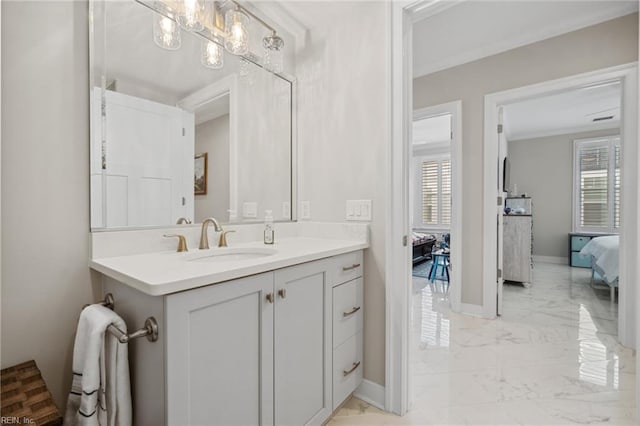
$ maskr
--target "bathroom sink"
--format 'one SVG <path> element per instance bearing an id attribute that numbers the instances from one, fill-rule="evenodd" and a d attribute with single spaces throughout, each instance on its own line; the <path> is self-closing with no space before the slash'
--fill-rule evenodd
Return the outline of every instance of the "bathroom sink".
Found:
<path id="1" fill-rule="evenodd" d="M 188 258 L 188 261 L 212 263 L 223 262 L 233 262 L 257 259 L 273 255 L 277 253 L 277 250 L 270 248 L 217 248 L 215 249 L 207 250 L 207 253 L 197 253 L 195 256 Z"/>

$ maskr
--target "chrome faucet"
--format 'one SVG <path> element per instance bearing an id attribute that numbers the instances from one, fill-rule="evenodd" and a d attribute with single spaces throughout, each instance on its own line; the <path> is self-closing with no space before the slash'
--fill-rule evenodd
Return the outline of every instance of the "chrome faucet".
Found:
<path id="1" fill-rule="evenodd" d="M 181 217 L 177 220 L 176 224 L 180 225 L 181 224 L 190 224 L 192 223 L 191 220 L 188 219 L 183 217 Z"/>
<path id="2" fill-rule="evenodd" d="M 204 220 L 202 224 L 201 235 L 199 249 L 209 249 L 209 246 L 207 230 L 209 224 L 213 224 L 216 232 L 221 232 L 222 228 L 216 219 L 211 217 Z"/>

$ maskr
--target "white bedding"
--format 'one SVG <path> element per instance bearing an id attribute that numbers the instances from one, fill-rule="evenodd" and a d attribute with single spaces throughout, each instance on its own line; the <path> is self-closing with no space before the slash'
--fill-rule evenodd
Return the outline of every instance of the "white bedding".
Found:
<path id="1" fill-rule="evenodd" d="M 593 256 L 595 260 L 595 266 L 604 273 L 603 277 L 607 283 L 612 283 L 618 278 L 619 272 L 619 236 L 604 236 L 594 238 L 587 243 L 580 252 L 581 255 L 586 256 Z"/>

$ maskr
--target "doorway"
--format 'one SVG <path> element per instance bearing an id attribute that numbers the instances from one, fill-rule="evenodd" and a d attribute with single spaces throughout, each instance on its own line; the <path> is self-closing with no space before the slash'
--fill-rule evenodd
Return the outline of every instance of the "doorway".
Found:
<path id="1" fill-rule="evenodd" d="M 502 202 L 499 210 L 503 209 L 502 194 L 504 186 L 496 162 L 503 164 L 504 155 L 499 144 L 501 111 L 503 107 L 549 96 L 565 96 L 571 92 L 578 93 L 618 84 L 622 94 L 619 133 L 621 151 L 619 168 L 621 181 L 620 196 L 619 223 L 620 239 L 619 247 L 618 310 L 618 336 L 621 343 L 629 347 L 635 347 L 635 316 L 634 311 L 636 292 L 629 282 L 636 274 L 634 241 L 629 236 L 629 230 L 636 232 L 638 219 L 633 206 L 637 203 L 636 185 L 637 177 L 637 76 L 637 66 L 633 64 L 603 70 L 492 94 L 485 96 L 485 142 L 484 151 L 485 173 L 485 206 L 484 235 L 494 237 L 485 238 L 484 281 L 485 316 L 491 318 L 500 312 L 502 291 L 501 275 L 504 266 L 498 250 L 499 235 L 503 229 L 501 221 L 496 219 L 495 198 Z M 574 200 L 572 232 L 581 230 L 583 224 L 577 219 L 579 208 Z M 608 138 L 599 137 L 598 143 L 613 143 L 610 157 L 615 161 L 615 134 Z M 615 214 L 612 206 L 604 213 L 613 221 Z M 577 200 L 581 189 L 574 186 L 572 197 Z M 574 143 L 574 159 L 577 147 L 580 141 Z M 612 171 L 611 178 L 612 182 L 616 173 Z M 567 251 L 567 258 L 572 255 Z"/>
<path id="2" fill-rule="evenodd" d="M 387 216 L 390 224 L 387 229 L 386 276 L 387 285 L 386 292 L 387 307 L 386 312 L 386 409 L 402 415 L 407 412 L 410 387 L 408 383 L 409 345 L 408 327 L 409 321 L 408 284 L 407 280 L 411 251 L 405 240 L 410 231 L 408 182 L 409 152 L 411 113 L 413 109 L 412 76 L 412 58 L 402 53 L 412 50 L 411 29 L 416 16 L 422 13 L 435 14 L 456 2 L 415 2 L 407 5 L 395 4 L 391 6 L 392 30 L 392 59 L 390 67 L 392 78 L 391 96 L 393 105 L 391 110 L 393 143 L 389 149 L 390 164 L 389 193 Z M 478 252 L 482 251 L 483 276 L 477 278 L 483 282 L 481 304 L 471 306 L 480 308 L 471 314 L 495 319 L 497 303 L 496 277 L 497 273 L 496 260 L 497 242 L 495 238 L 488 238 L 484 242 L 490 246 L 480 245 Z M 492 145 L 493 152 L 482 154 L 491 166 L 483 168 L 482 191 L 482 201 L 477 211 L 482 223 L 481 229 L 467 229 L 488 236 L 487 229 L 495 236 L 497 223 L 487 224 L 484 219 L 488 217 L 495 218 L 496 208 L 498 171 L 496 167 L 497 151 Z M 484 141 L 495 140 L 498 121 L 494 115 L 490 126 L 485 126 Z M 627 173 L 623 180 L 629 189 L 637 188 L 638 174 Z M 636 84 L 637 69 L 619 72 L 631 86 Z M 622 100 L 630 116 L 637 115 L 637 107 L 628 96 Z M 633 223 L 626 228 L 630 240 L 636 241 L 638 230 L 637 224 Z M 621 266 L 629 276 L 636 276 L 635 269 L 628 262 Z M 493 291 L 487 292 L 487 274 L 492 274 Z M 632 198 L 627 198 L 626 207 L 637 202 L 637 194 Z M 637 254 L 638 247 L 635 243 L 633 256 Z M 490 190 L 486 191 L 485 184 L 491 184 Z M 636 297 L 627 297 L 626 301 L 630 302 Z M 630 130 L 636 135 L 635 124 Z M 491 114 L 495 115 L 496 108 L 491 108 Z M 632 257 L 631 253 L 627 251 L 626 257 Z M 636 119 L 625 123 L 636 123 Z"/>
<path id="3" fill-rule="evenodd" d="M 538 96 L 502 105 L 502 124 L 500 165 L 508 167 L 498 176 L 501 180 L 498 191 L 503 193 L 502 230 L 503 252 L 499 259 L 503 282 L 498 284 L 498 313 L 505 321 L 556 325 L 571 324 L 570 319 L 578 315 L 593 329 L 613 340 L 617 340 L 618 308 L 616 293 L 619 247 L 614 244 L 620 231 L 620 166 L 621 86 L 618 80 Z M 581 251 L 590 252 L 595 247 L 599 252 L 604 242 L 612 246 L 602 259 L 607 270 L 605 277 L 591 273 L 591 257 L 581 255 Z"/>

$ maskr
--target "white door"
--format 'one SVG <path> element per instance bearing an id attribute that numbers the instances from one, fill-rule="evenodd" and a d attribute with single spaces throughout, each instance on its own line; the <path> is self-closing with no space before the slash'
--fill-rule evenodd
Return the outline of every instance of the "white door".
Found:
<path id="1" fill-rule="evenodd" d="M 498 139 L 499 143 L 498 156 L 498 179 L 497 184 L 498 188 L 497 192 L 498 196 L 497 209 L 497 272 L 497 315 L 502 315 L 504 274 L 503 271 L 503 251 L 504 247 L 503 240 L 504 235 L 503 228 L 503 218 L 505 199 L 507 193 L 503 191 L 504 187 L 504 161 L 507 155 L 507 143 L 504 131 L 504 114 L 503 107 L 499 107 L 499 112 Z"/>
<path id="2" fill-rule="evenodd" d="M 258 275 L 168 296 L 166 300 L 166 327 L 167 417 L 169 425 L 273 425 L 273 325 L 274 303 L 268 300 L 273 296 L 273 272 Z"/>
<path id="3" fill-rule="evenodd" d="M 330 307 L 331 293 L 327 277 L 327 263 L 322 261 L 300 265 L 275 272 L 276 309 L 275 314 L 275 357 L 274 361 L 275 385 L 275 425 L 321 425 L 332 413 L 331 391 L 331 352 L 332 344 L 330 339 L 331 319 Z"/>
<path id="4" fill-rule="evenodd" d="M 105 91 L 106 158 L 105 181 L 105 210 L 104 227 L 142 226 L 157 226 L 174 224 L 180 216 L 193 219 L 193 163 L 194 148 L 193 115 L 178 108 L 111 91 Z"/>

